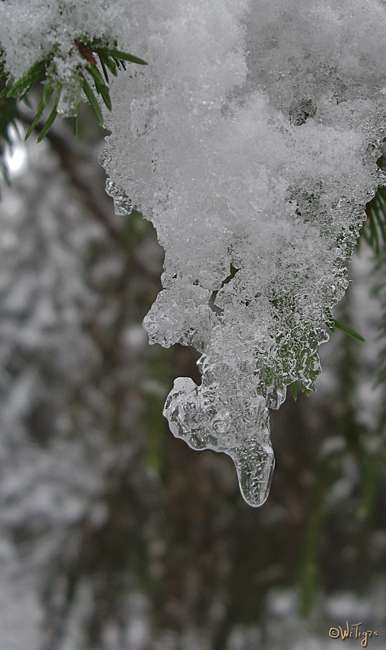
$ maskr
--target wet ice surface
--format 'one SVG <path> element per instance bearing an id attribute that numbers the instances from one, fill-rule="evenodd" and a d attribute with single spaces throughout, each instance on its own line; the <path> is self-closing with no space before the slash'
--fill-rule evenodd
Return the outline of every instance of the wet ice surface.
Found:
<path id="1" fill-rule="evenodd" d="M 324 324 L 331 321 L 331 308 L 341 299 L 348 284 L 345 266 L 363 221 L 365 203 L 371 199 L 379 181 L 376 163 L 385 123 L 385 5 L 377 0 L 346 2 L 277 1 L 217 0 L 212 3 L 170 0 L 160 6 L 152 1 L 125 3 L 119 0 L 95 4 L 82 0 L 50 4 L 43 23 L 49 27 L 43 50 L 58 39 L 64 59 L 64 79 L 73 40 L 80 32 L 100 34 L 99 24 L 151 64 L 145 71 L 130 68 L 133 78 L 119 76 L 112 88 L 114 111 L 105 120 L 112 133 L 102 160 L 120 215 L 133 204 L 153 223 L 165 252 L 163 289 L 144 321 L 151 343 L 194 345 L 201 353 L 202 385 L 196 388 L 188 378 L 178 379 L 164 406 L 172 431 L 195 448 L 223 450 L 234 459 L 245 500 L 256 507 L 266 500 L 274 460 L 269 441 L 268 408 L 278 408 L 284 399 L 286 386 L 297 380 L 311 390 L 320 371 L 318 346 L 328 339 Z M 0 7 L 18 37 L 24 34 L 28 22 L 19 2 Z M 27 63 L 4 31 L 0 38 L 7 51 L 7 65 L 16 76 Z M 37 56 L 35 35 L 25 46 Z M 32 7 L 42 14 L 42 3 L 36 0 Z M 39 32 L 39 20 L 34 16 L 34 30 Z M 60 30 L 64 19 L 67 32 Z"/>
<path id="2" fill-rule="evenodd" d="M 207 385 L 207 374 L 203 373 L 202 386 L 197 386 L 191 378 L 178 378 L 165 403 L 164 414 L 168 418 L 170 429 L 174 435 L 185 440 L 195 450 L 208 449 L 228 453 L 234 461 L 242 494 L 251 505 L 262 505 L 268 496 L 274 465 L 274 457 L 269 434 L 269 415 L 265 400 L 255 389 L 254 399 L 250 399 L 250 393 L 245 392 L 243 396 L 234 394 L 233 385 L 234 378 L 231 374 L 229 382 L 214 383 Z M 224 390 L 219 397 L 219 385 Z M 221 409 L 217 406 L 221 398 Z"/>

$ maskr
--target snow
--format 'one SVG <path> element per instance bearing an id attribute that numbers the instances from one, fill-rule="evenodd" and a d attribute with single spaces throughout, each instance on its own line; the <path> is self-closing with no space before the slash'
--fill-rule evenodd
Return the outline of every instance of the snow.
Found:
<path id="1" fill-rule="evenodd" d="M 203 380 L 199 387 L 190 378 L 178 378 L 167 399 L 164 411 L 173 433 L 197 449 L 209 448 L 228 453 L 234 460 L 245 500 L 256 507 L 267 499 L 274 461 L 269 435 L 269 408 L 278 408 L 284 399 L 287 385 L 298 379 L 310 390 L 321 370 L 318 347 L 329 338 L 324 325 L 330 320 L 332 307 L 341 299 L 348 285 L 345 261 L 351 253 L 364 217 L 364 207 L 381 180 L 376 164 L 386 123 L 385 97 L 386 7 L 379 0 L 261 0 L 254 2 L 243 0 L 169 0 L 161 5 L 150 0 L 126 2 L 121 0 L 64 2 L 32 0 L 28 8 L 20 1 L 0 4 L 0 40 L 6 51 L 6 67 L 16 78 L 25 72 L 29 65 L 58 45 L 58 73 L 61 83 L 72 79 L 80 60 L 73 43 L 82 33 L 111 41 L 114 34 L 120 45 L 150 62 L 146 70 L 130 66 L 130 75 L 120 75 L 112 84 L 113 114 L 104 116 L 111 135 L 101 161 L 109 176 L 108 191 L 114 195 L 119 215 L 135 206 L 154 224 L 165 253 L 163 289 L 144 321 L 151 343 L 194 345 L 202 354 L 199 366 Z"/>
<path id="2" fill-rule="evenodd" d="M 40 605 L 33 590 L 32 585 L 24 584 L 15 584 L 9 581 L 6 571 L 1 566 L 0 571 L 0 612 L 1 646 L 2 650 L 20 650 L 20 648 L 27 648 L 30 650 L 38 650 L 39 646 L 39 634 L 38 629 L 42 616 Z"/>

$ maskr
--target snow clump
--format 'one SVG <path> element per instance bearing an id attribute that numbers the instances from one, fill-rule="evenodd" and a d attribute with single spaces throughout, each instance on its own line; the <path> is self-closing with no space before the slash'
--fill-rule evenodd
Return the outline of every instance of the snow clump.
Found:
<path id="1" fill-rule="evenodd" d="M 199 387 L 189 378 L 177 378 L 163 410 L 173 433 L 196 449 L 212 449 L 230 454 L 235 463 L 243 496 L 250 505 L 259 506 L 267 499 L 274 462 L 269 426 L 269 408 L 278 408 L 285 398 L 287 386 L 297 380 L 311 390 L 320 371 L 319 345 L 328 340 L 326 325 L 332 322 L 332 308 L 342 297 L 348 284 L 346 266 L 365 216 L 364 209 L 381 181 L 376 163 L 386 124 L 386 73 L 386 6 L 379 0 L 166 0 L 161 3 L 150 0 L 44 3 L 35 0 L 22 12 L 20 1 L 0 5 L 1 13 L 18 20 L 38 6 L 41 14 L 30 17 L 35 36 L 22 32 L 29 64 L 37 54 L 38 34 L 43 15 L 47 25 L 59 25 L 58 7 L 65 8 L 66 29 L 78 34 L 79 23 L 87 33 L 99 35 L 102 16 L 119 43 L 150 63 L 144 70 L 130 66 L 130 75 L 120 75 L 112 84 L 113 113 L 104 117 L 111 132 L 102 162 L 109 176 L 109 190 L 120 207 L 135 205 L 154 225 L 165 252 L 163 288 L 144 321 L 151 343 L 194 345 L 202 355 L 198 363 L 203 378 Z M 2 27 L 0 36 L 12 74 L 23 73 L 21 60 Z"/>

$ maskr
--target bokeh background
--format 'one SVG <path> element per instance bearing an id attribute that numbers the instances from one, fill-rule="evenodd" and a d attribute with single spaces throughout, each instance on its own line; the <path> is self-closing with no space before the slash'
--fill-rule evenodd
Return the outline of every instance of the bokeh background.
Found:
<path id="1" fill-rule="evenodd" d="M 270 497 L 262 509 L 251 509 L 241 499 L 233 465 L 227 456 L 209 451 L 195 452 L 170 434 L 161 408 L 176 376 L 190 376 L 199 382 L 195 350 L 178 346 L 168 350 L 149 345 L 141 322 L 160 289 L 163 255 L 151 225 L 135 210 L 130 217 L 116 217 L 111 199 L 104 193 L 105 175 L 98 162 L 106 133 L 96 125 L 86 105 L 80 115 L 79 139 L 75 140 L 66 124 L 58 122 L 41 145 L 16 143 L 8 156 L 12 186 L 1 185 L 0 219 L 0 650 L 316 650 L 340 648 L 343 640 L 329 637 L 329 628 L 363 623 L 361 629 L 379 633 L 368 639 L 368 648 L 386 647 L 386 384 L 377 384 L 385 354 L 385 265 L 363 240 L 349 267 L 353 282 L 334 317 L 360 332 L 367 341 L 363 344 L 337 331 L 321 349 L 324 372 L 317 382 L 317 392 L 308 397 L 300 393 L 295 403 L 290 390 L 286 403 L 271 418 L 276 465 Z M 345 648 L 360 648 L 362 638 L 345 640 Z"/>

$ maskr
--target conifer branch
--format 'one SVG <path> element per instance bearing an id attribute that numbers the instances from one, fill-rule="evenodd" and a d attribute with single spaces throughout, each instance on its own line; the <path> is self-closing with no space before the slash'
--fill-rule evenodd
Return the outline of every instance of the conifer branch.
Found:
<path id="1" fill-rule="evenodd" d="M 62 78 L 58 69 L 58 61 L 63 59 L 63 55 L 58 52 L 58 46 L 54 46 L 48 56 L 32 65 L 26 74 L 21 78 L 14 80 L 2 69 L 0 73 L 0 81 L 2 85 L 0 96 L 2 102 L 10 102 L 13 106 L 16 102 L 26 98 L 36 83 L 42 80 L 43 86 L 42 98 L 37 108 L 35 117 L 25 136 L 26 140 L 35 128 L 51 98 L 55 95 L 53 107 L 44 127 L 39 134 L 38 141 L 44 138 L 54 122 L 58 114 L 64 117 L 74 117 L 74 134 L 77 134 L 77 116 L 81 100 L 82 90 L 91 107 L 99 123 L 103 126 L 103 115 L 97 98 L 98 94 L 108 110 L 113 110 L 108 86 L 109 82 L 108 69 L 115 77 L 121 68 L 126 69 L 126 62 L 142 65 L 147 65 L 147 61 L 128 53 L 117 49 L 117 41 L 113 42 L 113 47 L 106 46 L 100 39 L 90 40 L 80 36 L 74 43 L 74 50 L 70 51 L 64 62 L 70 64 L 67 68 L 67 76 Z M 0 149 L 0 160 L 3 169 L 4 159 Z M 76 50 L 78 54 L 77 59 L 73 56 Z M 75 60 L 72 68 L 71 56 Z M 101 69 L 98 68 L 98 59 Z M 79 57 L 84 63 L 79 62 Z M 95 88 L 95 92 L 89 81 Z"/>

